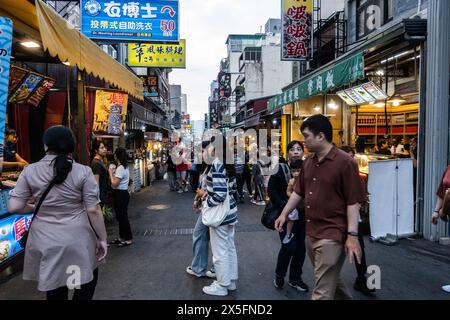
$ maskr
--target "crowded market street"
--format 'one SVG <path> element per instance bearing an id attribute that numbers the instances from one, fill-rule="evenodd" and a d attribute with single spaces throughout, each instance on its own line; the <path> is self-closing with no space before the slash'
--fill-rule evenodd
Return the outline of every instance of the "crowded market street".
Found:
<path id="1" fill-rule="evenodd" d="M 181 195 L 169 191 L 166 181 L 160 181 L 133 196 L 129 207 L 130 220 L 135 238 L 135 243 L 131 246 L 124 248 L 111 247 L 105 264 L 101 266 L 98 284 L 94 299 L 147 300 L 193 300 L 218 299 L 202 293 L 202 287 L 211 281 L 207 278 L 196 278 L 187 274 L 185 270 L 192 258 L 192 232 L 197 216 L 191 209 L 193 196 L 192 191 Z M 450 299 L 448 295 L 440 289 L 440 284 L 447 281 L 447 271 L 450 260 L 450 248 L 431 243 L 425 240 L 400 240 L 396 246 L 387 246 L 377 243 L 370 243 L 366 237 L 366 252 L 368 264 L 378 264 L 381 269 L 381 289 L 376 292 L 375 297 L 367 297 L 353 290 L 354 300 L 400 299 L 431 299 Z M 281 290 L 274 287 L 273 280 L 276 258 L 280 244 L 276 233 L 261 226 L 260 219 L 263 208 L 247 203 L 240 205 L 236 236 L 236 244 L 239 262 L 239 278 L 236 292 L 220 299 L 235 300 L 309 300 L 312 293 L 302 293 L 288 286 Z M 22 280 L 20 272 L 6 280 L 2 279 L 0 286 L 0 299 L 45 299 L 45 294 L 39 293 L 36 289 L 35 283 Z M 354 266 L 346 262 L 342 273 L 347 284 L 350 288 L 356 275 Z M 310 260 L 306 258 L 304 266 L 304 280 L 309 286 L 313 285 L 313 276 Z M 117 233 L 117 222 L 107 223 L 108 237 L 112 239 Z"/>

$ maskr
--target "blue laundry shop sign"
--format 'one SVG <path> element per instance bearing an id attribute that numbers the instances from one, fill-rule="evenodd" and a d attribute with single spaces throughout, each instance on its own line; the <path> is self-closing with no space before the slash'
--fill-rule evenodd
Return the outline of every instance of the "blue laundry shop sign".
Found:
<path id="1" fill-rule="evenodd" d="M 81 5 L 82 21 L 81 32 L 91 39 L 126 41 L 179 41 L 179 4 L 178 0 L 137 0 L 133 1 L 117 0 L 82 0 Z"/>

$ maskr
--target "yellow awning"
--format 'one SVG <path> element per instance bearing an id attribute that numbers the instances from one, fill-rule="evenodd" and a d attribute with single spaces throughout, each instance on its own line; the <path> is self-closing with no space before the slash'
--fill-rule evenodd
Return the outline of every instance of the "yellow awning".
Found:
<path id="1" fill-rule="evenodd" d="M 143 84 L 141 80 L 124 66 L 104 52 L 99 46 L 75 29 L 57 13 L 51 8 L 40 0 L 36 0 L 36 7 L 25 0 L 1 0 L 0 15 L 5 15 L 11 18 L 16 26 L 31 36 L 36 37 L 36 30 L 39 34 L 44 48 L 53 57 L 57 57 L 63 62 L 68 61 L 71 66 L 76 66 L 80 69 L 92 74 L 127 92 L 131 95 L 139 99 L 143 100 Z"/>

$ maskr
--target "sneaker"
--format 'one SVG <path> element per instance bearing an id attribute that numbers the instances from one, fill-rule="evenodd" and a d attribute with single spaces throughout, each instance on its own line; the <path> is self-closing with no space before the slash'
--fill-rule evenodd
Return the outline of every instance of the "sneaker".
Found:
<path id="1" fill-rule="evenodd" d="M 186 268 L 186 272 L 189 274 L 200 278 L 201 277 L 203 276 L 199 274 L 197 274 L 197 273 L 193 271 L 191 266 L 189 266 Z"/>
<path id="2" fill-rule="evenodd" d="M 262 200 L 261 201 L 257 201 L 256 204 L 256 205 L 261 206 L 265 206 L 266 204 L 266 202 Z"/>
<path id="3" fill-rule="evenodd" d="M 282 289 L 284 285 L 284 278 L 276 276 L 274 280 L 274 286 L 278 289 Z"/>
<path id="4" fill-rule="evenodd" d="M 184 191 L 184 192 L 188 192 L 189 191 L 187 186 L 185 186 Z"/>
<path id="5" fill-rule="evenodd" d="M 299 281 L 289 281 L 289 285 L 294 288 L 298 290 L 299 291 L 305 292 L 309 291 L 309 287 L 301 280 L 297 280 Z"/>
<path id="6" fill-rule="evenodd" d="M 442 285 L 442 290 L 448 293 L 450 293 L 450 285 L 444 285 L 443 287 Z"/>
<path id="7" fill-rule="evenodd" d="M 219 296 L 224 296 L 228 295 L 228 291 L 226 287 L 221 286 L 217 281 L 215 281 L 209 286 L 205 286 L 202 291 L 206 294 L 210 295 Z"/>
<path id="8" fill-rule="evenodd" d="M 289 235 L 287 234 L 284 238 L 282 242 L 283 244 L 287 244 L 293 239 L 294 235 L 295 234 L 291 233 Z"/>
<path id="9" fill-rule="evenodd" d="M 231 280 L 230 285 L 227 287 L 228 291 L 235 291 L 237 289 L 236 284 L 236 280 Z"/>
<path id="10" fill-rule="evenodd" d="M 252 198 L 250 201 L 251 203 L 256 205 L 257 203 L 257 201 Z"/>
<path id="11" fill-rule="evenodd" d="M 180 188 L 177 192 L 178 194 L 182 194 L 183 193 L 183 189 Z"/>
<path id="12" fill-rule="evenodd" d="M 377 290 L 373 289 L 369 289 L 367 286 L 367 282 L 366 278 L 357 278 L 354 284 L 353 288 L 357 291 L 358 291 L 367 296 L 373 296 L 373 293 Z"/>
<path id="13" fill-rule="evenodd" d="M 216 275 L 214 271 L 210 270 L 209 269 L 206 273 L 206 276 L 209 278 L 216 278 Z"/>

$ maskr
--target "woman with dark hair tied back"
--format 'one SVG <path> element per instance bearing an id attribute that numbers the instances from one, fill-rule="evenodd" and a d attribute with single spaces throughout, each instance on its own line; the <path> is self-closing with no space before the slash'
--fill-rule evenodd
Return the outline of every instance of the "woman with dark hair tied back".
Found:
<path id="1" fill-rule="evenodd" d="M 38 281 L 38 290 L 46 292 L 48 300 L 68 300 L 68 289 L 75 289 L 73 300 L 91 300 L 95 291 L 98 275 L 98 265 L 105 257 L 107 253 L 106 232 L 101 209 L 97 185 L 91 168 L 74 162 L 71 157 L 75 147 L 75 140 L 72 132 L 69 128 L 62 126 L 55 126 L 48 129 L 44 135 L 44 143 L 47 155 L 38 162 L 27 166 L 19 177 L 16 187 L 12 192 L 9 208 L 9 212 L 23 214 L 33 212 L 36 204 L 47 188 L 51 186 L 31 224 L 28 239 L 26 246 L 23 273 L 24 280 Z M 71 279 L 75 271 L 79 276 L 76 283 L 72 283 Z"/>
<path id="2" fill-rule="evenodd" d="M 130 198 L 128 191 L 129 181 L 128 158 L 126 150 L 123 148 L 117 148 L 114 154 L 116 160 L 118 164 L 117 168 L 111 167 L 109 168 L 109 172 L 111 183 L 113 189 L 114 209 L 119 225 L 119 237 L 109 243 L 111 244 L 115 244 L 119 247 L 124 247 L 132 244 L 132 233 L 128 217 L 128 206 Z"/>

